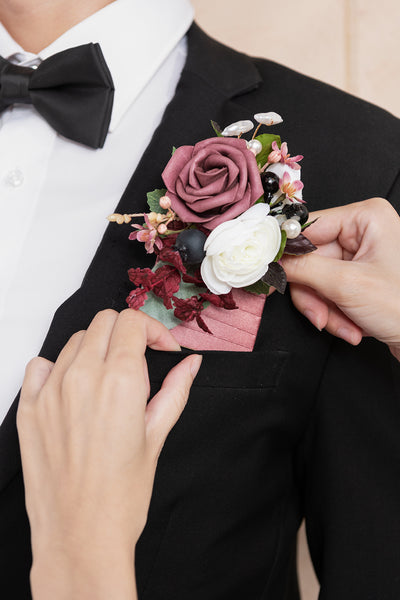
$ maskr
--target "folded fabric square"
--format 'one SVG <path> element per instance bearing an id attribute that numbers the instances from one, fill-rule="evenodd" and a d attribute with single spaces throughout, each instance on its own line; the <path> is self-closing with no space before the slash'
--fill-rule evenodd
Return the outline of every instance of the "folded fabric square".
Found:
<path id="1" fill-rule="evenodd" d="M 213 335 L 204 332 L 197 324 L 195 320 L 177 325 L 171 331 L 180 345 L 197 351 L 206 350 L 251 352 L 253 350 L 264 307 L 266 296 L 249 293 L 239 289 L 233 289 L 233 296 L 238 308 L 231 310 L 222 310 L 211 304 L 202 313 Z"/>

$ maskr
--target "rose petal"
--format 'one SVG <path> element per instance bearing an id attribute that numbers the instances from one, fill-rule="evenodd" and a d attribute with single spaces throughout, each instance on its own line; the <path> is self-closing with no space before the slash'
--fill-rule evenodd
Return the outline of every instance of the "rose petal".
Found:
<path id="1" fill-rule="evenodd" d="M 193 147 L 188 146 L 179 148 L 172 157 L 163 173 L 163 177 L 171 203 L 171 207 L 183 222 L 201 223 L 211 231 L 223 221 L 232 219 L 244 212 L 264 194 L 256 159 L 253 153 L 247 149 L 246 141 L 242 139 L 211 138 L 198 143 Z"/>

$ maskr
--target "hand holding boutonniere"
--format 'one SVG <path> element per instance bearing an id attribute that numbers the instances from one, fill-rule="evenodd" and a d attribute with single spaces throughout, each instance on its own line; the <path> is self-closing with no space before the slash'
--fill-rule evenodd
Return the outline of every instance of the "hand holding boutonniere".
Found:
<path id="1" fill-rule="evenodd" d="M 258 125 L 251 139 L 247 140 L 242 137 L 254 128 L 253 122 L 248 120 L 236 122 L 222 130 L 216 122 L 211 122 L 217 136 L 199 142 L 193 146 L 183 146 L 173 150 L 172 156 L 161 175 L 165 186 L 147 194 L 149 213 L 111 215 L 108 220 L 121 224 L 141 217 L 142 223 L 133 223 L 130 239 L 144 243 L 147 252 L 156 254 L 154 269 L 131 268 L 127 273 L 135 287 L 126 299 L 129 307 L 136 309 L 144 308 L 146 313 L 161 317 L 167 325 L 173 326 L 179 322 L 195 320 L 203 330 L 211 333 L 202 317 L 202 311 L 210 303 L 228 311 L 237 308 L 232 296 L 232 288 L 240 288 L 250 293 L 267 294 L 271 285 L 283 294 L 287 283 L 285 272 L 279 261 L 283 254 L 304 254 L 316 249 L 301 232 L 308 226 L 308 211 L 302 196 L 303 184 L 300 177 L 300 162 L 304 156 L 290 156 L 286 142 L 282 143 L 279 136 L 267 133 L 257 135 L 261 126 L 271 126 L 283 121 L 275 112 L 254 114 Z"/>

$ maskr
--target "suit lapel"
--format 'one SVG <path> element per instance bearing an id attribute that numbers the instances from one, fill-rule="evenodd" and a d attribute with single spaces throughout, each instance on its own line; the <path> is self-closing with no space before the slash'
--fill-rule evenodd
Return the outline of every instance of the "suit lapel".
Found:
<path id="1" fill-rule="evenodd" d="M 261 81 L 258 71 L 248 58 L 229 49 L 209 38 L 194 24 L 188 34 L 188 57 L 173 99 L 167 107 L 161 123 L 155 132 L 115 211 L 120 213 L 145 211 L 146 207 L 146 192 L 162 186 L 161 173 L 171 154 L 172 146 L 191 145 L 202 139 L 213 135 L 210 124 L 211 118 L 224 124 L 247 117 L 233 98 L 257 88 Z M 125 299 L 131 287 L 127 277 L 127 269 L 135 265 L 152 266 L 153 258 L 145 253 L 143 245 L 128 241 L 130 226 L 118 226 L 110 223 L 86 274 L 80 289 L 60 306 L 55 315 L 39 355 L 54 361 L 70 336 L 79 329 L 86 329 L 96 312 L 105 308 L 120 310 L 126 308 Z M 17 396 L 0 429 L 0 492 L 21 469 L 16 423 Z"/>

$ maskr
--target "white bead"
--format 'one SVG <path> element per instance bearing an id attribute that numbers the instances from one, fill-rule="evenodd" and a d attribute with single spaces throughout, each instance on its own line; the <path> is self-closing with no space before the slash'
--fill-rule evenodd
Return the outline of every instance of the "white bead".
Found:
<path id="1" fill-rule="evenodd" d="M 288 240 L 289 239 L 293 239 L 297 237 L 301 232 L 301 227 L 300 222 L 295 219 L 290 218 L 283 223 L 281 227 L 282 230 L 286 231 Z"/>
<path id="2" fill-rule="evenodd" d="M 269 126 L 277 124 L 284 122 L 282 118 L 278 113 L 274 112 L 268 112 L 266 113 L 258 113 L 254 115 L 254 119 L 259 123 Z"/>
<path id="3" fill-rule="evenodd" d="M 231 124 L 225 128 L 222 132 L 222 136 L 226 137 L 235 136 L 245 133 L 253 129 L 254 125 L 251 120 L 242 120 Z"/>
<path id="4" fill-rule="evenodd" d="M 254 139 L 247 142 L 247 148 L 254 153 L 255 156 L 259 154 L 261 152 L 262 148 L 262 143 L 258 140 Z"/>

